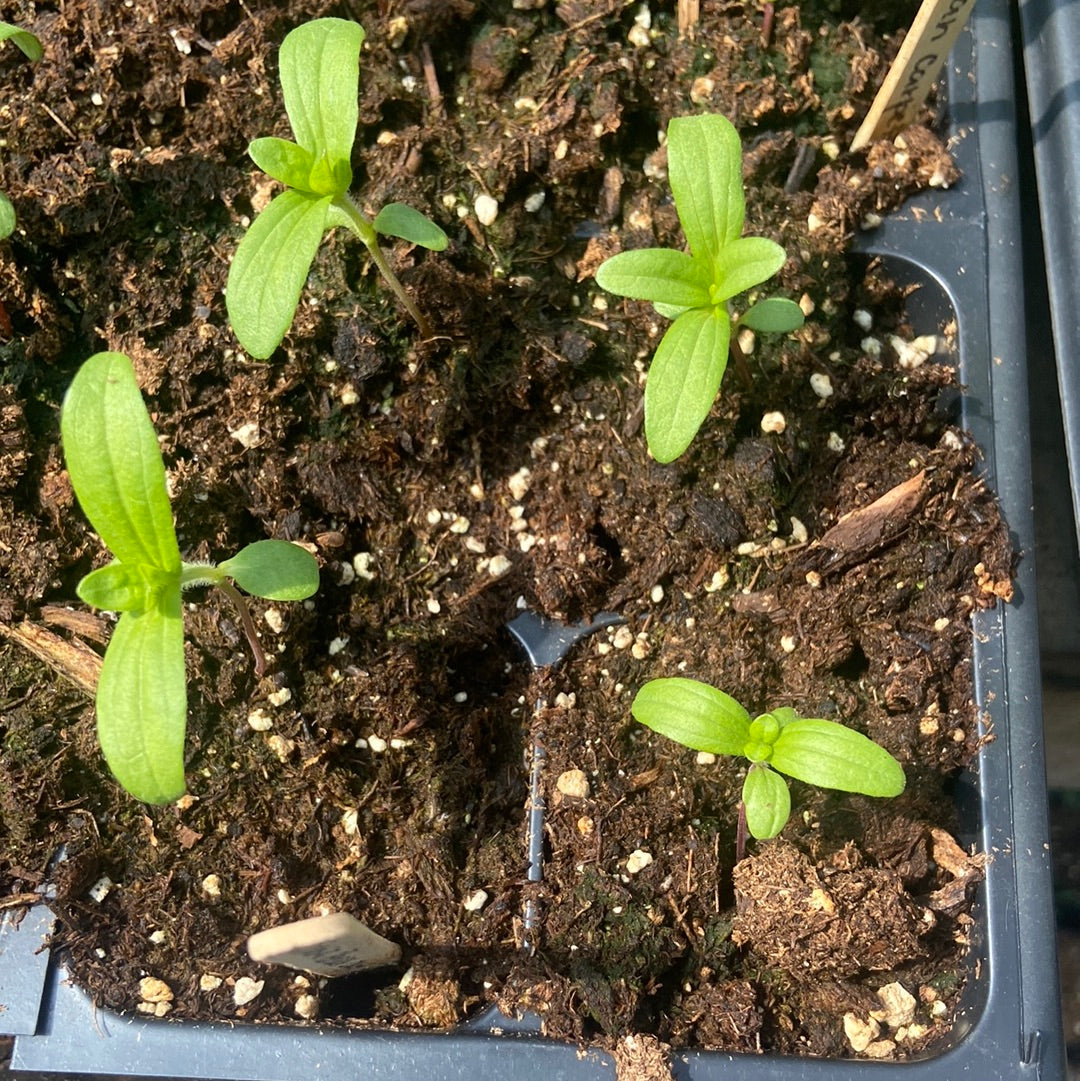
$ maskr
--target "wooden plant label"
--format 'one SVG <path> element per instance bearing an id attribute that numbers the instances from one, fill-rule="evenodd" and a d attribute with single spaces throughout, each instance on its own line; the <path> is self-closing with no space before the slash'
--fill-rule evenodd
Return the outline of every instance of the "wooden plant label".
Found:
<path id="1" fill-rule="evenodd" d="M 400 958 L 401 948 L 374 932 L 348 913 L 339 912 L 329 915 L 310 918 L 282 925 L 259 932 L 249 937 L 247 945 L 250 957 L 256 962 L 282 964 L 319 975 L 332 977 L 395 964 Z"/>
<path id="2" fill-rule="evenodd" d="M 852 141 L 851 150 L 858 150 L 875 140 L 893 136 L 913 121 L 938 76 L 955 41 L 973 9 L 975 0 L 923 0 L 912 26 L 867 115 Z"/>

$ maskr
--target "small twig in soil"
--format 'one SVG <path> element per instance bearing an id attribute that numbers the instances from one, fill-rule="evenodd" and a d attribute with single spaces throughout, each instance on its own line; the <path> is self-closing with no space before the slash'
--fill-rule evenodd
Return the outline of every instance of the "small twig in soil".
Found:
<path id="1" fill-rule="evenodd" d="M 744 859 L 746 852 L 747 823 L 745 802 L 740 801 L 738 811 L 736 838 L 736 863 L 740 862 Z"/>
<path id="2" fill-rule="evenodd" d="M 719 874 L 713 876 L 714 882 L 713 890 L 714 896 L 714 912 L 719 915 L 720 909 L 720 889 Z M 714 866 L 719 867 L 720 860 L 719 851 L 719 834 L 714 834 L 713 841 Z"/>
<path id="3" fill-rule="evenodd" d="M 700 0 L 678 0 L 677 11 L 677 18 L 678 33 L 681 38 L 693 32 L 700 18 Z"/>
<path id="4" fill-rule="evenodd" d="M 583 27 L 608 16 L 607 10 L 602 10 L 582 19 L 575 23 L 567 27 L 567 33 L 572 33 Z M 691 0 L 691 2 L 696 2 L 696 0 Z"/>
<path id="5" fill-rule="evenodd" d="M 761 33 L 761 43 L 763 48 L 769 48 L 771 44 L 772 40 L 774 21 L 774 4 L 770 2 L 766 2 L 763 7 L 763 17 Z"/>
<path id="6" fill-rule="evenodd" d="M 698 940 L 687 923 L 685 917 L 685 912 L 679 909 L 672 894 L 669 891 L 666 895 L 667 903 L 671 909 L 677 924 L 686 937 L 689 944 L 693 947 L 698 946 Z"/>
<path id="7" fill-rule="evenodd" d="M 13 640 L 83 691 L 92 697 L 96 694 L 97 684 L 101 666 L 101 659 L 94 651 L 77 639 L 70 642 L 37 625 L 27 621 L 13 627 L 0 622 L 0 637 Z"/>
<path id="8" fill-rule="evenodd" d="M 67 136 L 73 140 L 77 140 L 77 137 L 71 129 L 53 110 L 43 103 L 41 103 L 41 107 L 46 114 L 56 123 Z"/>
<path id="9" fill-rule="evenodd" d="M 0 899 L 0 910 L 4 910 L 18 907 L 31 906 L 40 903 L 43 899 L 42 895 L 32 892 L 16 894 Z"/>
<path id="10" fill-rule="evenodd" d="M 422 67 L 433 111 L 440 116 L 443 114 L 443 97 L 441 92 L 430 46 L 426 41 L 420 47 Z"/>
<path id="11" fill-rule="evenodd" d="M 801 188 L 813 165 L 816 155 L 816 149 L 810 141 L 804 140 L 799 143 L 794 161 L 790 169 L 784 184 L 784 193 L 790 195 L 796 194 Z"/>

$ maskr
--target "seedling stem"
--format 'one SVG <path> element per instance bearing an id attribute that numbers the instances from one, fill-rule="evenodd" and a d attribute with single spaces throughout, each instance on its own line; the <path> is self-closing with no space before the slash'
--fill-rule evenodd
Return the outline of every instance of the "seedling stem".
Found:
<path id="1" fill-rule="evenodd" d="M 266 672 L 266 660 L 250 610 L 242 594 L 225 578 L 215 583 L 216 587 L 229 598 L 237 610 L 245 636 L 248 642 L 253 655 L 255 677 L 261 678 Z"/>
<path id="2" fill-rule="evenodd" d="M 360 210 L 350 193 L 346 193 L 334 202 L 334 206 L 343 212 L 345 225 L 367 248 L 378 270 L 404 307 L 417 324 L 424 339 L 430 339 L 433 335 L 430 324 L 409 296 L 391 267 L 378 242 L 378 235 L 373 225 Z"/>

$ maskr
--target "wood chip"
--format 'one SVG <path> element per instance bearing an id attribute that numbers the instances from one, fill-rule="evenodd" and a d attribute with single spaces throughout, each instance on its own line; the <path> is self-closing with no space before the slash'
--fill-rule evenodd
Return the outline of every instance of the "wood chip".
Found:
<path id="1" fill-rule="evenodd" d="M 931 832 L 932 839 L 931 854 L 934 861 L 938 866 L 953 876 L 952 880 L 931 894 L 927 902 L 932 910 L 949 914 L 955 913 L 966 903 L 967 887 L 983 877 L 988 858 L 985 854 L 969 854 L 944 830 L 933 828 Z"/>
<path id="2" fill-rule="evenodd" d="M 847 513 L 816 543 L 814 547 L 827 548 L 836 553 L 863 554 L 882 546 L 903 530 L 921 504 L 927 492 L 926 470 L 922 470 L 914 476 L 891 489 L 868 506 Z"/>
<path id="3" fill-rule="evenodd" d="M 0 634 L 19 644 L 85 692 L 90 698 L 95 696 L 102 662 L 101 657 L 80 641 L 69 641 L 29 621 L 13 626 L 0 623 Z"/>

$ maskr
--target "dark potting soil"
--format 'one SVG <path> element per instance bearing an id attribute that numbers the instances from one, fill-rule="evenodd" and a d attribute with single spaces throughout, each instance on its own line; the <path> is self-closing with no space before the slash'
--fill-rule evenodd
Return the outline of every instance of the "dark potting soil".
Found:
<path id="1" fill-rule="evenodd" d="M 881 987 L 900 982 L 917 1001 L 909 1022 L 887 1011 L 866 1053 L 898 1058 L 943 1040 L 963 980 L 967 906 L 981 863 L 955 846 L 950 782 L 978 748 L 969 615 L 1009 595 L 1008 535 L 979 479 L 978 452 L 952 423 L 955 381 L 947 362 L 913 365 L 901 293 L 872 265 L 845 256 L 848 239 L 915 189 L 957 179 L 944 147 L 921 125 L 855 156 L 844 153 L 916 5 L 882 5 L 869 22 L 843 4 L 758 7 L 705 1 L 697 28 L 679 38 L 674 4 L 535 0 L 281 5 L 145 2 L 7 6 L 1 15 L 41 35 L 47 56 L 34 68 L 0 49 L 5 147 L 1 180 L 20 217 L 0 265 L 0 296 L 12 328 L 0 346 L 0 739 L 0 904 L 13 906 L 52 876 L 72 973 L 105 1006 L 186 1016 L 292 1020 L 301 995 L 343 1021 L 445 1027 L 492 1001 L 539 1012 L 551 1034 L 599 1040 L 645 1031 L 672 1045 L 850 1055 L 843 1019 L 882 1011 Z M 188 606 L 189 797 L 166 809 L 137 806 L 112 783 L 96 748 L 91 701 L 71 675 L 93 682 L 94 659 L 60 652 L 78 640 L 101 652 L 112 621 L 76 604 L 76 581 L 108 558 L 74 503 L 58 443 L 58 403 L 79 362 L 103 347 L 131 355 L 161 437 L 184 555 L 217 560 L 266 535 L 303 542 L 322 562 L 322 590 L 308 605 L 255 604 L 271 669 L 254 678 L 235 614 L 211 595 Z M 649 460 L 641 431 L 641 382 L 664 323 L 646 305 L 603 295 L 590 279 L 599 261 L 620 248 L 682 244 L 656 137 L 672 116 L 710 109 L 729 115 L 745 136 L 748 232 L 778 239 L 791 256 L 774 286 L 811 312 L 796 336 L 750 343 L 751 384 L 728 372 L 721 397 L 690 451 L 670 467 Z M 349 238 L 334 234 L 319 254 L 286 345 L 265 365 L 238 352 L 221 301 L 228 262 L 246 222 L 274 191 L 243 153 L 251 137 L 289 134 L 276 79 L 277 45 L 292 25 L 319 14 L 353 15 L 366 27 L 355 188 L 371 206 L 399 199 L 432 213 L 453 239 L 442 256 L 396 248 L 395 265 L 440 334 L 423 343 Z M 734 866 L 740 766 L 702 760 L 633 723 L 628 704 L 646 679 L 679 673 L 714 683 L 756 711 L 783 704 L 865 730 L 905 763 L 908 790 L 889 802 L 792 785 L 794 815 L 782 835 Z M 247 959 L 245 937 L 264 927 L 341 908 L 402 945 L 411 971 L 334 988 Z M 614 610 L 627 621 L 580 643 L 556 671 L 533 673 L 504 628 L 523 606 L 567 622 Z M 526 882 L 527 754 L 544 743 L 545 881 Z M 533 955 L 521 952 L 525 901 L 540 914 Z M 168 984 L 167 1009 L 139 997 L 146 976 Z M 260 995 L 238 1007 L 234 985 L 244 975 L 264 982 Z M 483 192 L 500 204 L 494 223 L 479 223 L 473 200 Z M 105 875 L 113 887 L 96 903 L 86 892 Z M 928 348 L 948 357 L 948 327 Z"/>

